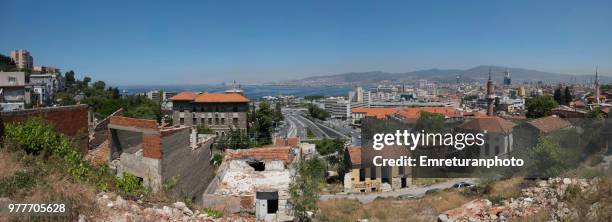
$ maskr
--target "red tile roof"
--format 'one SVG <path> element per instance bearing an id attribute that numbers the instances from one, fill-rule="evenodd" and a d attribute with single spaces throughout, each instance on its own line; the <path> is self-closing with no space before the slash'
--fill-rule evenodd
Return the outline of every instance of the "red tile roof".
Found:
<path id="1" fill-rule="evenodd" d="M 274 145 L 277 146 L 289 146 L 294 147 L 298 146 L 299 142 L 299 138 L 297 137 L 290 137 L 286 139 L 282 137 L 276 137 L 275 140 Z"/>
<path id="2" fill-rule="evenodd" d="M 354 108 L 352 109 L 352 113 L 363 113 L 366 115 L 365 116 L 378 118 L 379 119 L 385 119 L 387 115 L 390 115 L 397 112 L 399 108 L 375 108 L 357 107 L 359 108 Z"/>
<path id="3" fill-rule="evenodd" d="M 230 160 L 246 158 L 252 158 L 256 160 L 263 161 L 272 161 L 274 160 L 283 161 L 286 163 L 290 163 L 293 157 L 291 147 L 287 146 L 282 147 L 276 147 L 254 148 L 238 150 L 227 150 L 226 160 Z"/>
<path id="4" fill-rule="evenodd" d="M 401 117 L 408 118 L 419 118 L 421 113 L 424 112 L 435 113 L 443 115 L 445 117 L 456 117 L 461 116 L 461 113 L 458 111 L 453 107 L 408 107 L 410 108 L 405 108 L 401 109 L 398 113 Z"/>
<path id="5" fill-rule="evenodd" d="M 579 107 L 584 107 L 587 105 L 581 100 L 577 100 L 574 102 L 574 106 Z"/>
<path id="6" fill-rule="evenodd" d="M 356 165 L 361 164 L 361 147 L 349 147 L 348 149 L 348 153 L 350 158 L 351 164 Z"/>
<path id="7" fill-rule="evenodd" d="M 490 132 L 507 134 L 513 131 L 513 127 L 517 125 L 512 122 L 496 116 L 491 117 L 490 115 L 485 117 L 478 117 L 471 120 L 460 125 L 459 127 L 465 129 L 474 130 L 479 132 L 483 132 L 485 131 Z"/>
<path id="8" fill-rule="evenodd" d="M 560 129 L 566 128 L 571 126 L 571 123 L 557 116 L 552 115 L 554 116 L 549 116 L 531 120 L 527 122 L 529 124 L 533 126 L 539 130 L 545 133 L 547 133 Z"/>
<path id="9" fill-rule="evenodd" d="M 197 95 L 195 98 L 195 102 L 211 103 L 224 102 L 249 102 L 249 99 L 242 95 L 238 93 L 204 93 Z"/>
<path id="10" fill-rule="evenodd" d="M 299 138 L 297 137 L 291 137 L 287 138 L 287 144 L 288 146 L 292 146 L 293 147 L 298 146 L 299 142 Z"/>
<path id="11" fill-rule="evenodd" d="M 213 103 L 236 102 L 249 102 L 249 99 L 241 94 L 237 93 L 209 93 L 205 92 L 203 93 L 197 94 L 193 92 L 182 92 L 170 98 L 170 100 L 175 101 L 190 101 L 206 103 Z"/>
<path id="12" fill-rule="evenodd" d="M 170 100 L 175 101 L 191 101 L 195 99 L 196 94 L 192 92 L 182 92 L 170 98 Z"/>

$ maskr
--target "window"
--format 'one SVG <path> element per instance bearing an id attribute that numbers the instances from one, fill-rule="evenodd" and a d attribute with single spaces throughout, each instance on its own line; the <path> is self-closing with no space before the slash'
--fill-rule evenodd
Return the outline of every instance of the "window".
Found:
<path id="1" fill-rule="evenodd" d="M 208 125 L 212 125 L 212 118 L 208 118 Z"/>
<path id="2" fill-rule="evenodd" d="M 359 181 L 365 181 L 366 173 L 365 174 L 365 169 L 359 169 L 359 174 L 360 172 L 359 178 L 360 176 Z"/>
<path id="3" fill-rule="evenodd" d="M 232 121 L 234 126 L 238 126 L 238 118 L 233 118 L 233 120 Z"/>
<path id="4" fill-rule="evenodd" d="M 184 118 L 180 118 L 180 124 L 183 125 L 184 125 Z"/>
<path id="5" fill-rule="evenodd" d="M 201 124 L 205 124 L 205 118 L 201 118 L 200 121 Z"/>
<path id="6" fill-rule="evenodd" d="M 370 178 L 371 180 L 375 180 L 377 178 L 376 175 L 377 177 L 376 172 L 377 174 L 376 169 L 376 165 L 375 167 L 374 165 L 370 167 Z"/>
<path id="7" fill-rule="evenodd" d="M 197 118 L 194 117 L 192 120 L 193 122 L 191 123 L 195 125 L 196 123 L 197 125 Z"/>
<path id="8" fill-rule="evenodd" d="M 14 85 L 18 83 L 17 82 L 16 77 L 12 76 L 9 76 L 8 79 L 10 85 Z"/>
<path id="9" fill-rule="evenodd" d="M 233 107 L 233 112 L 238 112 L 238 107 L 236 106 Z"/>
<path id="10" fill-rule="evenodd" d="M 269 214 L 273 214 L 277 213 L 278 209 L 279 202 L 278 199 L 270 199 L 272 200 L 267 200 L 268 210 L 267 208 L 267 213 Z"/>
<path id="11" fill-rule="evenodd" d="M 225 118 L 221 118 L 221 125 L 225 125 Z"/>
<path id="12" fill-rule="evenodd" d="M 219 125 L 219 118 L 215 118 L 215 125 Z"/>
<path id="13" fill-rule="evenodd" d="M 184 107 L 182 106 L 177 107 L 179 108 L 179 112 L 184 112 Z"/>

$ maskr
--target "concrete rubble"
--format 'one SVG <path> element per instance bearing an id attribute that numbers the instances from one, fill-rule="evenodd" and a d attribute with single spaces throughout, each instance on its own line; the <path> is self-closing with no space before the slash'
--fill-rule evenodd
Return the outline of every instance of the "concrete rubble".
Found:
<path id="1" fill-rule="evenodd" d="M 80 222 L 91 221 L 109 221 L 113 222 L 128 221 L 200 221 L 204 222 L 227 221 L 254 221 L 254 218 L 242 218 L 234 215 L 230 218 L 214 218 L 203 212 L 197 210 L 193 211 L 187 207 L 186 203 L 180 202 L 176 202 L 169 206 L 158 206 L 144 207 L 143 204 L 128 200 L 123 199 L 121 196 L 111 193 L 102 192 L 96 195 L 96 204 L 100 212 L 111 212 L 101 217 L 97 215 L 94 217 L 88 217 L 84 215 L 79 215 L 78 220 Z"/>
<path id="2" fill-rule="evenodd" d="M 523 189 L 520 197 L 506 200 L 499 206 L 494 206 L 488 199 L 477 199 L 469 202 L 458 208 L 446 211 L 438 216 L 438 221 L 442 222 L 455 221 L 506 221 L 510 218 L 521 217 L 532 215 L 544 210 L 550 213 L 550 221 L 573 221 L 578 220 L 578 213 L 562 200 L 568 195 L 581 195 L 596 192 L 600 179 L 596 178 L 592 179 L 560 178 L 552 178 L 548 180 L 539 181 L 536 186 Z M 588 218 L 597 219 L 597 211 L 600 207 L 598 203 L 594 203 L 591 207 L 587 215 Z"/>

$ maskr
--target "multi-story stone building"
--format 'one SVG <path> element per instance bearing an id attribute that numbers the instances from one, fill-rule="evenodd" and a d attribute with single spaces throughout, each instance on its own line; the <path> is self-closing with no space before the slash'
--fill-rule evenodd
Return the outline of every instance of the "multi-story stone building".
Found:
<path id="1" fill-rule="evenodd" d="M 182 92 L 171 98 L 173 110 L 173 121 L 174 125 L 194 126 L 203 125 L 213 130 L 217 135 L 224 136 L 230 129 L 239 130 L 247 130 L 247 113 L 249 109 L 249 99 L 239 93 L 205 93 Z"/>
<path id="2" fill-rule="evenodd" d="M 50 73 L 46 74 L 34 74 L 30 75 L 30 83 L 32 86 L 35 98 L 32 102 L 38 105 L 43 106 L 48 106 L 52 105 L 54 93 L 59 90 L 61 84 L 60 80 L 55 73 Z"/>
<path id="3" fill-rule="evenodd" d="M 33 58 L 28 50 L 15 50 L 11 52 L 11 58 L 15 63 L 18 69 L 33 69 Z"/>
<path id="4" fill-rule="evenodd" d="M 26 105 L 31 103 L 31 87 L 26 83 L 25 78 L 25 72 L 0 72 L 0 106 L 2 110 L 8 111 L 13 110 L 24 109 Z"/>

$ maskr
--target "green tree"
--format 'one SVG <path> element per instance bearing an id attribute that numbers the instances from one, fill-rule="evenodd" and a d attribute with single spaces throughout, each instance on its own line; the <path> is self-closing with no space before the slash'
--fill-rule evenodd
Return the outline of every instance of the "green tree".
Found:
<path id="1" fill-rule="evenodd" d="M 88 86 L 92 79 L 89 77 L 84 77 L 83 80 L 83 84 L 86 86 Z"/>
<path id="2" fill-rule="evenodd" d="M 308 104 L 308 112 L 311 117 L 314 118 L 322 120 L 326 120 L 330 115 L 324 110 L 315 105 L 312 104 Z"/>
<path id="3" fill-rule="evenodd" d="M 323 139 L 316 142 L 315 143 L 315 148 L 320 155 L 327 155 L 336 152 L 342 152 L 344 147 L 344 143 L 345 142 L 340 139 Z"/>
<path id="4" fill-rule="evenodd" d="M 555 89 L 554 94 L 554 100 L 559 104 L 564 105 L 566 100 L 565 98 L 565 94 L 562 92 L 561 91 L 561 86 L 559 86 L 559 87 Z"/>
<path id="5" fill-rule="evenodd" d="M 420 113 L 420 116 L 415 125 L 415 129 L 418 131 L 424 130 L 424 131 L 429 133 L 432 132 L 442 132 L 444 129 L 444 118 L 441 114 L 428 112 L 424 111 Z"/>
<path id="6" fill-rule="evenodd" d="M 196 127 L 197 133 L 200 134 L 212 134 L 214 133 L 213 130 L 212 130 L 204 125 L 205 124 L 198 124 Z"/>
<path id="7" fill-rule="evenodd" d="M 590 118 L 595 118 L 600 119 L 604 118 L 604 117 L 599 107 L 594 107 L 594 108 L 590 110 L 586 113 L 585 117 Z"/>
<path id="8" fill-rule="evenodd" d="M 97 81 L 93 83 L 92 87 L 97 90 L 103 90 L 107 87 L 106 86 L 105 82 L 101 81 Z"/>
<path id="9" fill-rule="evenodd" d="M 326 165 L 324 161 L 318 158 L 311 158 L 313 159 L 300 161 L 295 165 L 295 173 L 291 182 L 289 191 L 291 198 L 290 202 L 291 202 L 294 208 L 295 215 L 299 221 L 311 221 L 310 217 L 308 216 L 308 212 L 317 212 L 317 204 L 319 197 L 319 193 L 322 187 L 324 186 Z"/>
<path id="10" fill-rule="evenodd" d="M 545 137 L 540 137 L 536 145 L 532 151 L 530 157 L 533 158 L 533 167 L 529 168 L 532 170 L 531 174 L 548 177 L 554 177 L 559 175 L 565 171 L 566 167 L 566 160 L 568 157 L 561 150 L 560 146 L 556 143 L 550 139 Z"/>
<path id="11" fill-rule="evenodd" d="M 325 97 L 321 95 L 307 95 L 309 96 L 305 96 L 304 99 L 310 101 L 314 101 L 319 100 Z"/>
<path id="12" fill-rule="evenodd" d="M 573 96 L 569 87 L 567 86 L 566 85 L 564 95 L 565 101 L 564 105 L 566 105 L 571 104 L 569 103 L 573 101 Z"/>
<path id="13" fill-rule="evenodd" d="M 494 102 L 494 111 L 496 112 L 501 111 L 503 110 L 503 106 L 501 104 L 499 97 L 495 97 Z"/>
<path id="14" fill-rule="evenodd" d="M 65 73 L 65 83 L 66 87 L 71 87 L 76 83 L 75 74 L 73 70 L 71 70 Z"/>
<path id="15" fill-rule="evenodd" d="M 548 96 L 537 96 L 526 100 L 526 104 L 527 110 L 526 117 L 531 118 L 538 118 L 552 115 L 552 109 L 557 108 L 558 104 L 552 97 Z"/>
<path id="16" fill-rule="evenodd" d="M 282 109 L 282 102 L 276 102 L 275 104 L 273 116 L 273 119 L 275 123 L 278 123 L 283 120 Z"/>
<path id="17" fill-rule="evenodd" d="M 272 134 L 274 129 L 273 112 L 268 102 L 264 101 L 259 104 L 259 109 L 252 108 L 251 113 L 248 117 L 251 123 L 249 129 L 249 134 L 255 141 L 255 145 L 261 145 L 270 144 L 272 141 Z"/>
<path id="18" fill-rule="evenodd" d="M 2 54 L 0 54 L 0 71 L 10 72 L 11 71 L 17 71 L 17 68 L 15 62 L 9 57 Z"/>

